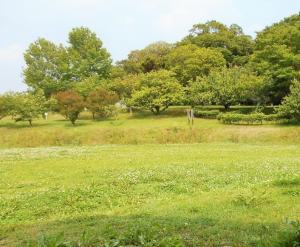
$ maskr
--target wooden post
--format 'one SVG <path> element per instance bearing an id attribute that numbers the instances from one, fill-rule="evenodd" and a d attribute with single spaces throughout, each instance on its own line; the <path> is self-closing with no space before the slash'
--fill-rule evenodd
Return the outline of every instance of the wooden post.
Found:
<path id="1" fill-rule="evenodd" d="M 191 109 L 187 109 L 186 111 L 187 113 L 188 123 L 189 125 L 193 125 L 194 123 L 194 112 L 192 108 Z"/>

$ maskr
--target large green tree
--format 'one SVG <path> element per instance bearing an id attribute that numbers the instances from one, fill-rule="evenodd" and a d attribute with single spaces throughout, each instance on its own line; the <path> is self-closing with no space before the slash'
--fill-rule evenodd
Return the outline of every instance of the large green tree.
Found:
<path id="1" fill-rule="evenodd" d="M 95 34 L 86 28 L 81 27 L 79 28 L 74 28 L 69 34 L 69 45 L 65 47 L 61 45 L 57 45 L 45 39 L 39 39 L 30 45 L 24 55 L 26 66 L 23 73 L 25 82 L 29 87 L 36 91 L 42 89 L 47 98 L 60 91 L 64 91 L 73 87 L 75 83 L 84 82 L 87 78 L 96 77 L 100 80 L 109 77 L 111 70 L 111 60 L 110 55 L 102 45 L 102 41 Z"/>
<path id="2" fill-rule="evenodd" d="M 257 76 L 250 71 L 244 68 L 238 67 L 231 68 L 224 68 L 220 70 L 214 70 L 207 76 L 202 77 L 198 77 L 196 81 L 191 83 L 188 92 L 190 93 L 187 95 L 189 103 L 193 105 L 211 103 L 223 105 L 225 109 L 229 109 L 231 105 L 243 102 L 250 100 L 260 102 L 262 93 L 265 85 L 265 78 Z"/>
<path id="3" fill-rule="evenodd" d="M 226 60 L 228 65 L 242 65 L 248 62 L 249 56 L 253 51 L 254 43 L 251 36 L 245 35 L 241 27 L 235 24 L 228 27 L 220 22 L 214 21 L 210 21 L 203 23 L 195 24 L 191 30 L 189 35 L 182 40 L 179 45 L 191 44 L 195 44 L 199 47 L 212 48 L 219 50 L 223 55 Z"/>
<path id="4" fill-rule="evenodd" d="M 157 42 L 147 46 L 143 49 L 139 50 L 135 50 L 129 53 L 128 58 L 120 62 L 119 63 L 126 72 L 132 74 L 145 73 L 162 69 L 166 69 L 166 56 L 172 49 L 173 45 L 165 42 Z"/>
<path id="5" fill-rule="evenodd" d="M 166 70 L 160 70 L 147 73 L 140 76 L 140 84 L 139 88 L 134 91 L 131 98 L 131 104 L 135 106 L 142 107 L 151 110 L 154 114 L 158 114 L 163 111 L 167 109 L 170 105 L 177 104 L 181 102 L 183 98 L 183 88 L 181 84 L 177 80 L 174 73 Z"/>
<path id="6" fill-rule="evenodd" d="M 69 42 L 70 46 L 67 48 L 69 57 L 70 67 L 71 79 L 78 82 L 92 76 L 97 76 L 101 79 L 108 78 L 112 67 L 111 63 L 112 61 L 108 52 L 103 46 L 102 41 L 97 37 L 95 33 L 89 30 L 90 29 L 82 27 L 78 28 L 74 28 L 69 34 Z"/>
<path id="7" fill-rule="evenodd" d="M 168 56 L 168 68 L 176 74 L 176 78 L 184 85 L 187 85 L 190 80 L 195 80 L 199 76 L 204 76 L 209 74 L 212 69 L 220 68 L 225 66 L 226 62 L 221 53 L 215 49 L 205 48 L 200 48 L 192 44 L 188 44 L 190 45 L 179 46 L 172 50 Z"/>
<path id="8" fill-rule="evenodd" d="M 67 52 L 65 48 L 61 46 L 58 46 L 51 42 L 45 39 L 39 39 L 31 44 L 27 50 L 24 55 L 26 66 L 23 72 L 25 83 L 31 88 L 35 91 L 41 89 L 44 93 L 46 97 L 50 97 L 54 93 L 58 91 L 64 90 L 70 86 L 71 80 L 70 82 L 71 76 L 69 73 L 69 64 Z"/>
<path id="9" fill-rule="evenodd" d="M 294 78 L 300 78 L 300 14 L 297 14 L 285 19 L 282 21 L 264 29 L 264 30 L 257 34 L 255 51 L 251 59 L 251 66 L 260 74 L 270 77 L 272 82 L 268 90 L 268 95 L 273 103 L 278 104 L 281 102 L 282 98 L 288 94 L 291 83 Z"/>

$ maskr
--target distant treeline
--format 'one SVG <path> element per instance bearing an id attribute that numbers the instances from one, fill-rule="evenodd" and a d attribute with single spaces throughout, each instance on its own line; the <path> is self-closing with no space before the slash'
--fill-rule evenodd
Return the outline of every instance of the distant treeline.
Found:
<path id="1" fill-rule="evenodd" d="M 24 55 L 26 66 L 23 72 L 25 82 L 28 86 L 28 95 L 38 95 L 39 99 L 43 98 L 47 107 L 56 100 L 55 107 L 74 123 L 81 110 L 87 107 L 93 114 L 108 115 L 113 114 L 112 106 L 117 102 L 127 107 L 136 106 L 146 108 L 157 114 L 166 109 L 171 105 L 188 104 L 192 106 L 216 104 L 222 105 L 227 109 L 234 104 L 261 105 L 277 105 L 283 103 L 282 110 L 287 117 L 294 118 L 300 118 L 299 100 L 300 58 L 300 14 L 296 14 L 266 28 L 257 34 L 255 39 L 244 33 L 241 27 L 236 24 L 228 26 L 216 21 L 210 21 L 194 25 L 186 37 L 176 43 L 158 42 L 149 45 L 143 49 L 131 51 L 125 60 L 119 61 L 114 64 L 108 51 L 104 48 L 101 40 L 90 29 L 82 27 L 75 28 L 69 33 L 68 46 L 58 45 L 45 39 L 41 38 L 31 44 Z M 11 110 L 7 110 L 10 106 L 4 104 L 7 100 L 8 95 L 4 95 L 0 101 L 0 117 L 8 114 Z M 24 119 L 20 110 L 13 109 L 17 119 Z M 30 113 L 25 119 L 30 118 Z"/>

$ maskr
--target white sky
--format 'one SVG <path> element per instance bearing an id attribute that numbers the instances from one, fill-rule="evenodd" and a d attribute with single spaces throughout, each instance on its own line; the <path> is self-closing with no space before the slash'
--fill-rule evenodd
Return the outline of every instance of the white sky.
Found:
<path id="1" fill-rule="evenodd" d="M 300 12 L 300 0 L 294 0 L 175 0 L 0 0 L 0 92 L 12 90 L 22 90 L 26 89 L 22 76 L 22 67 L 24 66 L 23 53 L 31 42 L 35 41 L 39 36 L 58 43 L 66 43 L 68 33 L 73 27 L 84 26 L 88 27 L 97 34 L 111 54 L 115 61 L 125 58 L 131 50 L 142 48 L 150 43 L 162 40 L 170 42 L 178 41 L 186 35 L 193 24 L 214 19 L 229 25 L 235 22 L 244 28 L 245 33 L 255 36 L 255 32 L 290 15 Z"/>

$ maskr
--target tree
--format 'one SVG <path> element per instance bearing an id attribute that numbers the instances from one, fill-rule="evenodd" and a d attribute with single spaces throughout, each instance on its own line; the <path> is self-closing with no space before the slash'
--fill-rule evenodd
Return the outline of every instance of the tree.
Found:
<path id="1" fill-rule="evenodd" d="M 87 108 L 91 111 L 93 115 L 93 119 L 95 118 L 95 114 L 96 114 L 101 117 L 109 117 L 115 115 L 116 111 L 115 102 L 116 104 L 119 99 L 118 95 L 114 92 L 106 89 L 102 87 L 100 87 L 89 93 L 87 100 Z"/>
<path id="2" fill-rule="evenodd" d="M 132 113 L 132 104 L 131 99 L 133 92 L 139 88 L 139 84 L 140 76 L 141 75 L 129 74 L 122 77 L 111 80 L 107 85 L 108 89 L 114 91 L 118 96 L 121 102 L 129 108 L 130 113 Z"/>
<path id="3" fill-rule="evenodd" d="M 267 76 L 271 78 L 271 83 L 268 89 L 268 95 L 271 99 L 272 103 L 279 104 L 284 96 L 286 96 L 289 92 L 290 85 L 294 78 L 300 79 L 300 14 L 299 14 L 286 18 L 282 21 L 264 29 L 264 30 L 257 35 L 256 42 L 255 51 L 251 58 L 251 66 L 261 75 Z"/>
<path id="4" fill-rule="evenodd" d="M 168 68 L 176 74 L 176 78 L 184 85 L 187 85 L 190 80 L 195 80 L 199 76 L 208 75 L 211 70 L 217 68 L 224 67 L 226 63 L 222 55 L 219 51 L 208 48 L 200 48 L 192 44 L 188 44 L 190 45 L 179 46 L 172 50 L 168 56 Z"/>
<path id="5" fill-rule="evenodd" d="M 139 83 L 140 77 L 139 75 L 130 74 L 119 78 L 116 78 L 110 81 L 107 86 L 108 86 L 109 89 L 115 92 L 116 92 L 120 99 L 126 102 L 130 99 L 133 92 L 135 90 L 139 87 Z"/>
<path id="6" fill-rule="evenodd" d="M 290 88 L 290 94 L 284 98 L 282 104 L 279 106 L 278 111 L 279 115 L 284 118 L 300 120 L 300 81 L 298 80 L 294 80 Z"/>
<path id="7" fill-rule="evenodd" d="M 57 46 L 53 43 L 45 39 L 38 39 L 36 42 L 32 43 L 24 54 L 26 66 L 23 72 L 25 82 L 28 86 L 34 90 L 43 90 L 44 94 L 48 98 L 53 94 L 61 90 L 65 90 L 69 87 L 70 83 L 69 64 L 66 49 L 61 46 Z"/>
<path id="8" fill-rule="evenodd" d="M 201 105 L 209 105 L 213 103 L 214 99 L 213 91 L 210 84 L 203 80 L 199 78 L 197 78 L 197 80 L 193 82 L 191 82 L 189 86 L 186 88 L 185 103 L 189 105 L 193 108 L 194 106 Z"/>
<path id="9" fill-rule="evenodd" d="M 249 99 L 255 101 L 260 101 L 260 96 L 265 84 L 265 78 L 257 76 L 250 71 L 243 68 L 237 67 L 231 68 L 224 68 L 221 70 L 215 70 L 211 72 L 208 76 L 202 77 L 198 77 L 196 81 L 191 84 L 190 89 L 193 93 L 191 98 L 192 104 L 206 103 L 207 102 L 223 105 L 225 109 L 229 109 L 232 104 L 240 103 Z"/>
<path id="10" fill-rule="evenodd" d="M 245 35 L 241 27 L 235 24 L 233 24 L 229 27 L 219 22 L 212 20 L 214 21 L 209 21 L 203 24 L 204 23 L 195 24 L 191 30 L 189 35 L 182 40 L 178 45 L 194 44 L 199 47 L 206 48 L 214 48 L 220 51 L 223 55 L 226 60 L 228 66 L 231 65 L 242 65 L 247 63 L 250 54 L 252 54 L 254 47 L 254 43 L 251 36 Z"/>
<path id="11" fill-rule="evenodd" d="M 15 99 L 16 93 L 9 92 L 1 95 L 0 96 L 0 119 L 4 118 L 5 117 L 11 115 L 13 118 L 15 111 Z"/>
<path id="12" fill-rule="evenodd" d="M 89 29 L 81 27 L 82 28 L 74 28 L 69 34 L 69 46 L 65 47 L 61 45 L 57 45 L 45 39 L 39 39 L 30 45 L 24 56 L 26 66 L 23 72 L 25 82 L 29 87 L 35 91 L 41 89 L 43 90 L 46 97 L 49 98 L 54 94 L 61 91 L 65 91 L 72 88 L 76 82 L 77 83 L 84 82 L 87 78 L 96 77 L 100 80 L 108 78 L 110 74 L 111 66 L 111 60 L 110 55 L 105 48 L 102 47 L 102 41 L 92 32 Z"/>
<path id="13" fill-rule="evenodd" d="M 131 52 L 128 56 L 128 58 L 120 62 L 119 63 L 126 72 L 130 74 L 149 73 L 147 72 L 155 71 L 166 68 L 166 56 L 171 50 L 173 46 L 171 44 L 164 42 L 158 42 L 151 44 L 141 50 L 135 50 Z"/>
<path id="14" fill-rule="evenodd" d="M 76 92 L 72 90 L 68 90 L 61 92 L 57 93 L 55 97 L 56 97 L 59 108 L 59 112 L 72 122 L 72 124 L 75 125 L 75 123 L 78 118 L 80 113 L 84 108 L 84 102 L 82 97 Z"/>
<path id="15" fill-rule="evenodd" d="M 164 70 L 147 73 L 141 76 L 139 81 L 140 87 L 134 91 L 132 95 L 131 102 L 132 105 L 140 107 L 144 107 L 150 110 L 155 114 L 158 114 L 163 111 L 167 109 L 170 105 L 182 102 L 183 96 L 183 88 L 176 78 L 174 73 Z"/>
<path id="16" fill-rule="evenodd" d="M 14 97 L 14 118 L 16 122 L 21 121 L 28 121 L 30 125 L 31 126 L 32 126 L 32 122 L 34 118 L 37 118 L 41 116 L 45 111 L 45 106 L 46 100 L 43 94 L 41 93 L 31 94 L 33 93 L 16 93 Z"/>
<path id="17" fill-rule="evenodd" d="M 92 76 L 96 76 L 100 79 L 108 78 L 112 67 L 110 55 L 106 49 L 102 47 L 103 45 L 101 39 L 97 38 L 96 34 L 92 32 L 87 28 L 81 27 L 75 28 L 69 33 L 69 43 L 70 45 L 67 49 L 70 62 L 70 71 L 72 80 L 78 82 L 82 81 L 87 78 Z"/>
<path id="18" fill-rule="evenodd" d="M 1 95 L 0 98 L 0 120 L 6 116 L 7 115 L 7 111 L 5 98 Z"/>

